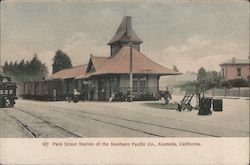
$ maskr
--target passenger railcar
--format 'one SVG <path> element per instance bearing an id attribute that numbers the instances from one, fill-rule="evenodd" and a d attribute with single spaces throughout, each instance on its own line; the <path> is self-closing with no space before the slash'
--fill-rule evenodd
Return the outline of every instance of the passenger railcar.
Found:
<path id="1" fill-rule="evenodd" d="M 11 107 L 13 107 L 15 104 L 15 99 L 17 99 L 16 94 L 16 88 L 17 88 L 16 84 L 12 82 L 10 77 L 4 76 L 0 74 L 0 108 Z"/>

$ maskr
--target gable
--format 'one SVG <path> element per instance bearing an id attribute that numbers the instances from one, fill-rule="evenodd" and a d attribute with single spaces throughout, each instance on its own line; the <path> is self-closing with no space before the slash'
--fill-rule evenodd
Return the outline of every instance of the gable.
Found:
<path id="1" fill-rule="evenodd" d="M 95 67 L 94 66 L 91 58 L 90 58 L 87 69 L 86 68 L 86 73 L 91 73 L 96 71 Z"/>

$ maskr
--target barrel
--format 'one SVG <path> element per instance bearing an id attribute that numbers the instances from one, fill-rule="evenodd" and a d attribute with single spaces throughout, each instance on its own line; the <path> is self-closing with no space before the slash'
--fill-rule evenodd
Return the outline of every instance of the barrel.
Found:
<path id="1" fill-rule="evenodd" d="M 213 111 L 222 111 L 223 110 L 223 106 L 222 108 L 223 104 L 222 99 L 213 99 Z"/>

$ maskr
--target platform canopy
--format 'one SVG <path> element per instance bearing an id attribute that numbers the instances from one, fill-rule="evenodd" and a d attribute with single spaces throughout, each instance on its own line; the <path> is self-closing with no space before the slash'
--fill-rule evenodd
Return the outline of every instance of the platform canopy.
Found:
<path id="1" fill-rule="evenodd" d="M 55 73 L 51 75 L 48 79 L 48 80 L 55 79 L 67 79 L 74 78 L 80 75 L 81 74 L 86 72 L 87 64 L 83 64 L 85 65 L 81 65 L 77 66 L 67 69 L 62 70 Z"/>

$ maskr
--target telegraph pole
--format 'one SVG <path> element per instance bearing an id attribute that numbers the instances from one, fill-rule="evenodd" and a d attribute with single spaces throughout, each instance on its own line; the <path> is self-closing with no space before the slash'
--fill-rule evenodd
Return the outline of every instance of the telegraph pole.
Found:
<path id="1" fill-rule="evenodd" d="M 0 30 L 0 74 L 3 74 L 2 59 L 2 53 L 1 55 L 2 52 L 2 48 L 1 50 L 2 46 L 2 31 Z M 0 3 L 0 20 L 2 23 L 2 10 L 1 9 L 2 5 Z M 0 29 L 2 28 L 2 24 L 0 22 Z"/>
<path id="2" fill-rule="evenodd" d="M 132 44 L 130 41 L 129 45 L 130 49 L 130 102 L 134 101 L 133 100 L 133 79 L 132 64 L 133 64 L 132 61 L 133 63 L 132 58 Z"/>

